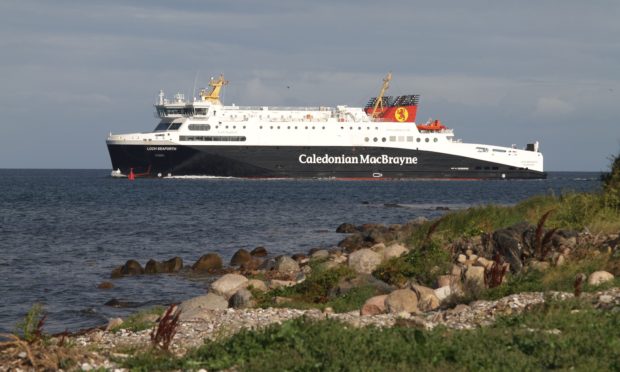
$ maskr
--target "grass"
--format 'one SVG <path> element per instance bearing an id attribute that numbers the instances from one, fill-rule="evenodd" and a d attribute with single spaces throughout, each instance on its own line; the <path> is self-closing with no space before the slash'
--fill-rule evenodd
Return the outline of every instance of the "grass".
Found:
<path id="1" fill-rule="evenodd" d="M 586 302 L 576 300 L 563 302 L 550 302 L 524 314 L 500 319 L 495 325 L 470 331 L 463 331 L 440 328 L 430 331 L 397 327 L 382 329 L 372 327 L 357 329 L 335 321 L 312 321 L 301 318 L 258 331 L 243 331 L 228 339 L 208 343 L 178 359 L 146 353 L 126 360 L 124 366 L 136 370 L 200 369 L 217 370 L 232 368 L 243 371 L 298 370 L 370 371 L 447 370 L 538 370 L 542 369 L 617 370 L 620 366 L 620 334 L 616 331 L 620 325 L 620 312 L 596 310 Z"/>
<path id="2" fill-rule="evenodd" d="M 612 233 L 620 230 L 620 208 L 606 205 L 604 195 L 600 193 L 565 193 L 558 196 L 552 195 L 535 196 L 513 206 L 502 206 L 492 205 L 473 207 L 445 215 L 432 236 L 441 243 L 447 243 L 459 238 L 477 235 L 483 232 L 490 233 L 498 229 L 510 226 L 522 221 L 527 221 L 535 225 L 539 220 L 541 216 L 550 210 L 554 211 L 548 218 L 545 225 L 548 228 L 557 228 L 582 231 L 586 226 L 592 233 Z M 433 222 L 429 221 L 416 230 L 407 240 L 409 246 L 418 247 L 423 244 L 427 231 Z"/>

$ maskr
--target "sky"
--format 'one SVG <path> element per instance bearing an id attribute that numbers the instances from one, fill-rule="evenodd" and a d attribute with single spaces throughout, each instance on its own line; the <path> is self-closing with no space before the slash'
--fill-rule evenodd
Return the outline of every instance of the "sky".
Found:
<path id="1" fill-rule="evenodd" d="M 156 126 L 153 104 L 161 88 L 170 96 L 179 91 L 190 97 L 195 88 L 205 87 L 211 77 L 224 73 L 229 83 L 222 96 L 225 104 L 250 105 L 363 106 L 371 96 L 376 96 L 388 71 L 394 74 L 388 95 L 421 94 L 418 122 L 439 118 L 465 142 L 522 147 L 538 139 L 545 158 L 545 171 L 601 171 L 609 168 L 610 158 L 620 152 L 620 1 L 526 0 L 413 1 L 409 0 L 255 1 L 83 0 L 0 0 L 0 111 L 2 115 L 0 142 L 0 168 L 112 168 L 104 141 L 108 133 L 148 132 Z"/>

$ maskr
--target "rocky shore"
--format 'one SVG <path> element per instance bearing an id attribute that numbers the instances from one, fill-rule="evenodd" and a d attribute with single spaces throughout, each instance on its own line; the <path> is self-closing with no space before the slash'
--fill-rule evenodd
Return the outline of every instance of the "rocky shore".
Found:
<path id="1" fill-rule="evenodd" d="M 175 305 L 174 311 L 179 317 L 179 324 L 169 351 L 179 356 L 209 340 L 220 339 L 244 329 L 257 329 L 294 318 L 333 319 L 358 327 L 369 326 L 384 327 L 403 326 L 430 330 L 439 325 L 454 329 L 470 329 L 492 324 L 497 316 L 518 314 L 549 299 L 562 300 L 573 298 L 575 294 L 567 292 L 534 292 L 513 294 L 494 301 L 468 301 L 470 292 L 501 285 L 508 273 L 514 275 L 532 270 L 542 271 L 564 265 L 586 246 L 592 255 L 613 254 L 619 247 L 619 235 L 593 236 L 586 231 L 545 230 L 540 222 L 538 226 L 523 222 L 488 233 L 473 234 L 452 241 L 438 248 L 448 261 L 426 268 L 432 279 L 407 278 L 401 280 L 390 271 L 398 259 L 420 250 L 432 256 L 431 235 L 435 226 L 422 218 L 400 225 L 367 224 L 359 226 L 343 223 L 336 231 L 348 235 L 333 249 L 317 249 L 288 256 L 270 257 L 266 248 L 258 247 L 252 251 L 238 250 L 226 268 L 220 255 L 207 252 L 188 267 L 178 256 L 162 262 L 149 260 L 143 268 L 137 260 L 130 260 L 112 271 L 112 282 L 101 283 L 100 288 L 113 286 L 113 279 L 123 276 L 176 273 L 180 275 L 207 274 L 215 276 L 206 294 Z M 75 347 L 77 366 L 84 371 L 97 368 L 116 369 L 118 362 L 133 352 L 146 349 L 151 346 L 151 330 L 162 319 L 151 315 L 149 329 L 134 332 L 123 328 L 123 319 L 111 319 L 107 327 L 68 337 Z M 299 300 L 286 288 L 296 288 L 312 280 L 313 275 L 331 270 L 345 272 L 322 298 L 312 299 L 314 308 L 302 310 L 285 306 Z M 51 365 L 52 361 L 45 361 L 43 350 L 38 356 L 22 344 L 8 342 L 0 350 L 0 371 L 32 369 L 33 362 L 38 368 Z M 344 295 L 362 287 L 372 289 L 372 294 L 359 307 L 349 311 L 337 313 L 327 304 L 329 299 Z M 585 294 L 581 296 L 602 309 L 620 309 L 620 289 L 613 288 Z M 612 267 L 581 274 L 583 283 L 594 286 L 614 280 Z M 419 246 L 409 246 L 407 239 L 424 227 L 426 238 Z M 67 341 L 64 335 L 48 341 L 50 345 L 61 345 Z"/>

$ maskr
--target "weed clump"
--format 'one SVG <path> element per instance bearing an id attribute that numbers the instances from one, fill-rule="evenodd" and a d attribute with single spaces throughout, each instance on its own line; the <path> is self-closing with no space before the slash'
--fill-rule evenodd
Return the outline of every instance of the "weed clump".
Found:
<path id="1" fill-rule="evenodd" d="M 390 284 L 398 286 L 403 286 L 409 280 L 413 280 L 424 285 L 431 286 L 435 281 L 438 275 L 444 274 L 451 266 L 451 254 L 446 250 L 437 242 L 433 240 L 429 240 L 425 245 L 420 248 L 411 250 L 401 257 L 393 258 L 382 264 L 373 272 L 374 276 Z"/>

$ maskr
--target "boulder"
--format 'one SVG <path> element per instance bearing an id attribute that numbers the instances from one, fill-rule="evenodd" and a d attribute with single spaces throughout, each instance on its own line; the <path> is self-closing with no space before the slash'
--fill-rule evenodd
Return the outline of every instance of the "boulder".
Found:
<path id="1" fill-rule="evenodd" d="M 228 303 L 229 307 L 237 309 L 250 308 L 254 306 L 255 302 L 253 299 L 252 293 L 248 290 L 244 288 L 242 288 L 235 293 L 229 300 Z"/>
<path id="2" fill-rule="evenodd" d="M 116 328 L 120 327 L 123 323 L 123 319 L 119 318 L 112 318 L 110 319 L 109 319 L 108 323 L 105 329 L 106 332 L 108 332 Z"/>
<path id="3" fill-rule="evenodd" d="M 175 273 L 180 271 L 183 267 L 183 262 L 182 258 L 176 256 L 172 258 L 161 263 L 164 265 L 164 272 L 169 273 Z"/>
<path id="4" fill-rule="evenodd" d="M 123 266 L 117 266 L 119 267 L 114 268 L 111 273 L 110 277 L 113 279 L 121 278 L 123 276 L 122 271 Z"/>
<path id="5" fill-rule="evenodd" d="M 322 250 L 318 250 L 312 253 L 311 258 L 314 259 L 325 259 L 329 257 L 329 251 L 328 251 L 324 249 L 320 249 Z"/>
<path id="6" fill-rule="evenodd" d="M 267 285 L 266 285 L 264 281 L 256 279 L 249 279 L 248 283 L 246 288 L 250 289 L 254 289 L 261 292 L 264 292 L 268 291 Z"/>
<path id="7" fill-rule="evenodd" d="M 230 264 L 232 266 L 240 266 L 252 260 L 252 256 L 251 255 L 247 250 L 243 249 L 238 249 L 240 250 L 236 251 L 231 259 Z"/>
<path id="8" fill-rule="evenodd" d="M 308 259 L 306 255 L 302 253 L 295 253 L 290 257 L 298 263 L 302 263 L 307 262 Z"/>
<path id="9" fill-rule="evenodd" d="M 393 244 L 386 247 L 383 253 L 384 259 L 388 260 L 392 258 L 400 257 L 408 252 L 408 250 L 404 245 L 400 244 Z"/>
<path id="10" fill-rule="evenodd" d="M 245 276 L 237 274 L 226 274 L 211 284 L 210 288 L 212 292 L 221 296 L 227 299 L 231 297 L 238 290 L 247 286 L 248 280 Z"/>
<path id="11" fill-rule="evenodd" d="M 209 293 L 202 296 L 192 298 L 183 302 L 179 305 L 178 310 L 180 313 L 179 319 L 183 321 L 194 319 L 199 319 L 209 317 L 208 310 L 223 310 L 228 308 L 228 301 L 223 297 L 214 293 Z"/>
<path id="12" fill-rule="evenodd" d="M 365 287 L 371 287 L 376 294 L 388 294 L 397 288 L 376 278 L 370 274 L 360 274 L 351 279 L 341 279 L 337 285 L 329 291 L 329 296 L 334 297 L 344 295 L 356 288 Z"/>
<path id="13" fill-rule="evenodd" d="M 365 302 L 360 311 L 361 316 L 373 315 L 377 315 L 382 314 L 386 312 L 386 308 L 385 301 L 388 295 L 381 295 L 375 296 L 370 298 Z"/>
<path id="14" fill-rule="evenodd" d="M 418 302 L 416 293 L 410 289 L 400 289 L 392 292 L 388 295 L 385 300 L 385 304 L 387 312 L 392 313 L 399 313 L 404 311 L 409 313 L 418 312 Z"/>
<path id="15" fill-rule="evenodd" d="M 346 252 L 353 252 L 357 250 L 370 245 L 365 242 L 360 233 L 356 234 L 353 234 L 347 237 L 338 243 L 338 247 L 344 248 Z"/>
<path id="16" fill-rule="evenodd" d="M 412 289 L 418 297 L 418 302 L 417 306 L 421 312 L 426 312 L 436 310 L 440 305 L 440 301 L 436 295 L 434 290 L 430 288 L 418 285 L 411 285 Z"/>
<path id="17" fill-rule="evenodd" d="M 487 257 L 492 257 L 493 253 L 497 253 L 502 257 L 504 261 L 509 263 L 512 271 L 516 273 L 523 269 L 523 259 L 532 255 L 532 240 L 535 234 L 535 227 L 527 222 L 522 222 L 506 228 L 497 230 L 493 232 L 492 237 L 494 252 L 485 252 Z"/>
<path id="18" fill-rule="evenodd" d="M 441 303 L 442 302 L 447 298 L 453 294 L 454 294 L 453 290 L 453 286 L 447 285 L 448 286 L 443 286 L 434 290 L 435 295 L 438 299 Z"/>
<path id="19" fill-rule="evenodd" d="M 348 223 L 343 223 L 337 227 L 336 232 L 337 233 L 354 233 L 358 232 L 358 230 L 356 226 L 352 224 Z"/>
<path id="20" fill-rule="evenodd" d="M 164 265 L 161 263 L 153 259 L 150 259 L 146 264 L 144 270 L 146 274 L 154 274 L 161 273 L 165 272 Z"/>
<path id="21" fill-rule="evenodd" d="M 378 254 L 370 249 L 365 248 L 354 252 L 349 255 L 348 262 L 349 267 L 358 273 L 370 274 L 380 264 L 382 260 L 382 256 Z"/>
<path id="22" fill-rule="evenodd" d="M 590 274 L 590 275 L 588 279 L 588 284 L 594 286 L 596 286 L 614 279 L 614 275 L 606 271 L 597 271 Z"/>
<path id="23" fill-rule="evenodd" d="M 278 273 L 283 274 L 294 274 L 300 271 L 299 264 L 295 260 L 290 257 L 286 256 L 281 256 L 276 260 L 275 265 L 275 269 Z"/>
<path id="24" fill-rule="evenodd" d="M 453 285 L 460 282 L 460 277 L 455 275 L 439 275 L 437 278 L 437 288 L 438 288 L 446 286 Z"/>
<path id="25" fill-rule="evenodd" d="M 121 274 L 124 276 L 128 276 L 144 274 L 144 270 L 140 264 L 140 263 L 135 260 L 129 260 L 122 266 L 121 270 Z"/>
<path id="26" fill-rule="evenodd" d="M 250 254 L 251 256 L 256 257 L 266 257 L 268 254 L 267 250 L 264 247 L 260 246 L 255 248 L 250 252 Z"/>
<path id="27" fill-rule="evenodd" d="M 474 285 L 479 287 L 483 287 L 484 285 L 485 270 L 484 267 L 474 266 L 469 266 L 465 274 L 465 282 L 469 283 L 470 285 Z"/>
<path id="28" fill-rule="evenodd" d="M 207 253 L 199 258 L 192 266 L 192 270 L 200 272 L 208 271 L 217 270 L 221 269 L 223 267 L 223 263 L 221 257 L 216 253 Z"/>
<path id="29" fill-rule="evenodd" d="M 274 269 L 275 267 L 275 259 L 271 258 L 267 259 L 265 259 L 259 266 L 258 268 L 259 270 L 270 271 Z"/>

